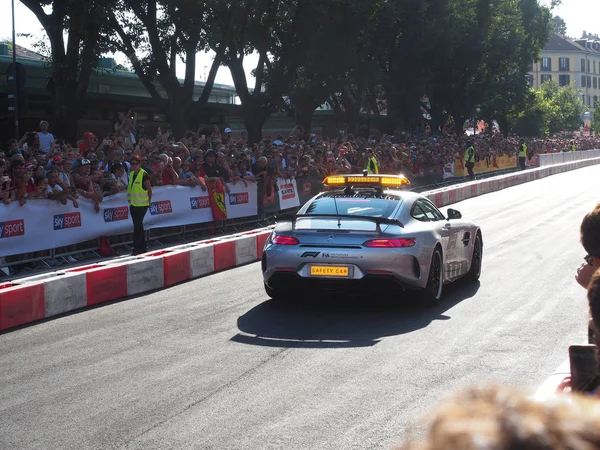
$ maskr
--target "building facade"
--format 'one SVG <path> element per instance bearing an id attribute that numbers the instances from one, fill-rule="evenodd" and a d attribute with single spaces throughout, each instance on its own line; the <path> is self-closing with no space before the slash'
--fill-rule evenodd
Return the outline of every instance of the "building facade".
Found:
<path id="1" fill-rule="evenodd" d="M 580 92 L 581 100 L 590 111 L 595 111 L 600 95 L 600 39 L 583 39 L 573 40 L 557 34 L 553 34 L 541 54 L 539 61 L 533 64 L 529 76 L 530 85 L 535 89 L 539 89 L 540 85 L 544 82 L 551 79 L 556 81 L 561 86 L 572 85 Z"/>

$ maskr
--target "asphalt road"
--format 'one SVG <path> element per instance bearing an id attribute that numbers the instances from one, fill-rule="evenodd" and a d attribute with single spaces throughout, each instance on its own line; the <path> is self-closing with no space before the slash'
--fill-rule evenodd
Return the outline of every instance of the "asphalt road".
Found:
<path id="1" fill-rule="evenodd" d="M 584 253 L 578 242 L 579 221 L 599 201 L 600 165 L 548 178 L 456 204 L 455 208 L 481 224 L 484 238 L 484 268 L 479 286 L 461 284 L 447 288 L 445 302 L 434 310 L 402 305 L 402 298 L 355 301 L 342 299 L 290 307 L 269 301 L 263 291 L 258 263 L 186 283 L 163 291 L 67 316 L 0 335 L 0 448 L 79 449 L 163 449 L 338 449 L 389 448 L 403 439 L 407 432 L 421 434 L 423 414 L 454 389 L 479 382 L 498 382 L 514 386 L 535 388 L 566 358 L 568 345 L 585 341 L 587 316 L 584 291 L 572 279 Z"/>

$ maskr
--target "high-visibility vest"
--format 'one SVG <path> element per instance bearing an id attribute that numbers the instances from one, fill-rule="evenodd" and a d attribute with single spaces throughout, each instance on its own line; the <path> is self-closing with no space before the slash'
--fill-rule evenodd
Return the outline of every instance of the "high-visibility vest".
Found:
<path id="1" fill-rule="evenodd" d="M 466 151 L 464 159 L 466 163 L 474 163 L 475 161 L 475 150 L 473 146 L 469 146 Z"/>
<path id="2" fill-rule="evenodd" d="M 148 192 L 144 189 L 143 184 L 143 179 L 146 172 L 141 168 L 136 176 L 133 172 L 130 174 L 127 194 L 129 205 L 139 207 L 149 206 Z"/>
<path id="3" fill-rule="evenodd" d="M 570 147 L 570 151 L 575 152 L 573 151 L 577 151 L 576 150 L 575 144 L 571 144 Z"/>
<path id="4" fill-rule="evenodd" d="M 379 174 L 379 169 L 377 161 L 375 157 L 371 157 L 367 162 L 367 165 L 366 170 L 367 170 L 369 174 Z"/>
<path id="5" fill-rule="evenodd" d="M 519 154 L 519 158 L 526 158 L 527 156 L 527 146 L 524 142 L 522 145 L 521 143 Z"/>

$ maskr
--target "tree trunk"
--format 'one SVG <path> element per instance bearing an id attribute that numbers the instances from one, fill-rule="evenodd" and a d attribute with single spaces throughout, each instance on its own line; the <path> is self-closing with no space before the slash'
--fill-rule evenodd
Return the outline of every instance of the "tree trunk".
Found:
<path id="1" fill-rule="evenodd" d="M 312 129 L 312 121 L 314 109 L 311 105 L 303 105 L 295 108 L 295 124 L 302 127 L 304 129 L 305 135 L 301 138 L 305 139 L 309 136 Z"/>
<path id="2" fill-rule="evenodd" d="M 169 93 L 168 113 L 173 135 L 175 139 L 179 140 L 185 137 L 185 133 L 189 129 L 191 120 L 191 109 L 190 99 L 186 100 L 185 95 L 182 88 L 179 88 L 178 91 Z"/>
<path id="3" fill-rule="evenodd" d="M 259 143 L 262 139 L 262 130 L 267 118 L 263 118 L 261 114 L 252 114 L 252 110 L 248 112 L 244 111 L 244 123 L 246 130 L 248 134 L 248 144 L 252 144 Z"/>

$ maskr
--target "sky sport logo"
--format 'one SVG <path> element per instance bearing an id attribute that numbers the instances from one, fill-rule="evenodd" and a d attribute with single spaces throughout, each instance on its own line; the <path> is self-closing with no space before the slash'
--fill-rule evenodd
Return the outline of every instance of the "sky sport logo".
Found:
<path id="1" fill-rule="evenodd" d="M 24 236 L 24 219 L 16 220 L 10 221 L 0 222 L 0 238 L 8 238 L 18 236 Z"/>
<path id="2" fill-rule="evenodd" d="M 173 212 L 172 209 L 171 201 L 169 200 L 163 200 L 165 201 L 152 202 L 150 206 L 150 211 L 151 215 L 155 215 L 168 214 Z"/>
<path id="3" fill-rule="evenodd" d="M 229 194 L 229 204 L 232 205 L 237 205 L 248 204 L 249 198 L 249 196 L 247 192 L 242 192 L 244 193 L 233 193 Z"/>
<path id="4" fill-rule="evenodd" d="M 296 196 L 295 190 L 293 184 L 290 183 L 286 184 L 280 185 L 280 189 L 281 195 L 283 200 L 287 200 L 295 198 Z"/>
<path id="5" fill-rule="evenodd" d="M 105 223 L 117 221 L 127 220 L 129 217 L 129 209 L 125 206 L 121 206 L 123 207 L 109 208 L 104 210 L 104 219 Z"/>
<path id="6" fill-rule="evenodd" d="M 80 212 L 75 212 L 71 213 L 58 215 L 54 215 L 54 230 L 59 230 L 77 227 L 81 227 L 81 216 Z"/>
<path id="7" fill-rule="evenodd" d="M 210 201 L 208 196 L 205 196 L 201 197 L 196 197 L 190 198 L 190 203 L 192 211 L 193 210 L 208 208 L 210 207 Z"/>

